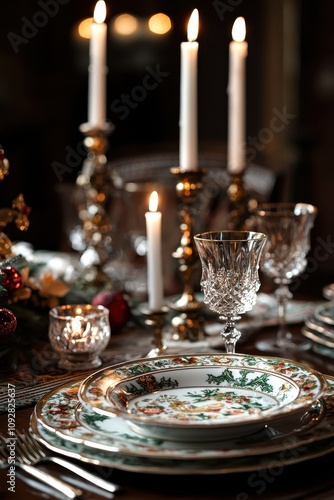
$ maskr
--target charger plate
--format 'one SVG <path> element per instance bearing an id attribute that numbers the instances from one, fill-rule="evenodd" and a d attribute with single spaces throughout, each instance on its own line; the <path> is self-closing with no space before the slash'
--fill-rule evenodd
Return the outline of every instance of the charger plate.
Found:
<path id="1" fill-rule="evenodd" d="M 129 426 L 141 435 L 152 437 L 186 442 L 203 441 L 231 438 L 252 433 L 275 419 L 301 411 L 321 397 L 327 385 L 324 376 L 308 367 L 287 359 L 271 357 L 236 354 L 205 354 L 189 355 L 185 354 L 133 360 L 102 369 L 87 377 L 81 384 L 78 394 L 80 402 L 100 415 L 118 416 L 128 421 Z"/>
<path id="2" fill-rule="evenodd" d="M 297 446 L 332 436 L 334 429 L 326 424 L 319 426 L 326 416 L 326 408 L 334 404 L 334 380 L 327 379 L 328 387 L 323 397 L 304 412 L 295 414 L 275 421 L 272 426 L 264 426 L 260 431 L 248 436 L 222 441 L 195 443 L 184 443 L 161 439 L 156 439 L 140 436 L 130 428 L 123 418 L 99 415 L 78 403 L 77 395 L 80 382 L 65 385 L 52 391 L 40 400 L 35 408 L 34 417 L 42 427 L 64 440 L 91 448 L 121 454 L 145 457 L 184 459 L 200 459 L 238 457 L 246 455 L 259 455 L 279 451 L 285 449 L 289 441 Z"/>
<path id="3" fill-rule="evenodd" d="M 280 435 L 281 442 L 276 452 L 270 444 L 276 442 L 269 439 L 265 444 L 261 443 L 258 448 L 258 454 L 253 453 L 253 445 L 238 450 L 239 456 L 231 456 L 230 451 L 234 447 L 211 451 L 217 454 L 209 458 L 200 453 L 201 449 L 196 451 L 196 459 L 191 460 L 180 444 L 178 449 L 170 448 L 172 454 L 170 458 L 161 458 L 151 455 L 154 446 L 162 452 L 163 447 L 159 448 L 159 441 L 142 442 L 141 456 L 102 449 L 97 441 L 95 446 L 89 446 L 83 437 L 89 436 L 91 440 L 96 440 L 97 435 L 93 430 L 87 435 L 87 429 L 82 427 L 77 420 L 73 417 L 77 403 L 76 394 L 79 386 L 75 384 L 62 386 L 58 391 L 54 391 L 44 398 L 37 404 L 30 421 L 31 430 L 36 439 L 46 446 L 49 450 L 92 464 L 140 473 L 169 474 L 221 474 L 256 471 L 268 469 L 269 465 L 278 463 L 282 466 L 293 464 L 328 454 L 334 450 L 334 378 L 327 377 L 328 388 L 324 395 L 324 402 L 326 409 L 324 417 L 320 423 L 301 432 L 296 431 L 291 434 L 284 434 Z M 44 400 L 45 411 L 51 415 L 47 410 L 53 408 L 53 414 L 55 421 L 53 430 L 46 428 L 37 417 L 43 406 Z M 70 434 L 81 428 L 84 433 L 80 438 L 72 435 L 71 439 L 57 431 L 61 429 Z M 67 412 L 71 409 L 73 403 L 72 419 L 68 417 Z M 57 406 L 57 396 L 61 397 Z M 104 442 L 109 438 L 105 435 Z M 168 457 L 169 450 L 164 456 Z M 192 448 L 191 455 L 195 453 Z M 53 420 L 50 416 L 49 423 Z M 249 454 L 246 450 L 252 450 Z M 145 455 L 145 445 L 147 451 Z"/>

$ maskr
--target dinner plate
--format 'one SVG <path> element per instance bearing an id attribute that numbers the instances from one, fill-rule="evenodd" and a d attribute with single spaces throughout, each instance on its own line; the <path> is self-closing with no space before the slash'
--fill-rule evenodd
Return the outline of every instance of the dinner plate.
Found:
<path id="1" fill-rule="evenodd" d="M 330 394 L 323 396 L 326 403 L 326 414 L 321 423 L 305 432 L 304 439 L 309 435 L 309 445 L 305 445 L 306 441 L 298 441 L 299 437 L 298 433 L 290 437 L 285 436 L 282 450 L 268 454 L 261 445 L 262 454 L 256 455 L 243 454 L 237 457 L 217 458 L 210 458 L 205 460 L 199 455 L 197 459 L 189 460 L 187 456 L 183 456 L 178 460 L 171 458 L 159 458 L 148 456 L 137 456 L 109 451 L 88 446 L 82 441 L 77 442 L 63 437 L 43 426 L 38 420 L 36 410 L 31 416 L 30 424 L 31 430 L 36 439 L 47 447 L 51 451 L 89 463 L 133 472 L 159 474 L 222 474 L 266 470 L 270 464 L 278 464 L 284 466 L 304 461 L 324 455 L 334 450 L 334 401 L 333 396 L 334 378 L 328 377 L 329 390 Z M 73 386 L 68 386 L 71 401 L 75 391 Z M 53 411 L 56 416 L 57 407 Z M 66 409 L 61 406 L 63 413 Z"/>
<path id="2" fill-rule="evenodd" d="M 326 387 L 326 380 L 320 373 L 296 362 L 282 358 L 235 354 L 206 354 L 188 355 L 165 355 L 147 359 L 139 359 L 102 369 L 87 377 L 80 386 L 78 396 L 81 403 L 87 406 L 100 415 L 113 415 L 121 417 L 140 435 L 173 440 L 197 442 L 236 437 L 254 432 L 275 419 L 301 410 L 321 397 Z"/>
<path id="3" fill-rule="evenodd" d="M 319 320 L 326 324 L 330 325 L 334 325 L 334 301 L 330 301 L 329 303 L 326 303 L 319 306 L 315 308 L 314 312 L 314 316 Z"/>
<path id="4" fill-rule="evenodd" d="M 278 308 L 277 299 L 271 294 L 260 292 L 257 295 L 257 300 L 252 309 L 245 314 L 239 324 L 244 325 L 246 329 L 248 323 L 263 324 L 269 326 L 278 324 Z M 318 301 L 312 301 L 290 300 L 287 305 L 286 315 L 287 323 L 292 324 L 303 322 L 305 317 L 313 312 L 315 308 L 324 302 Z M 206 308 L 205 313 L 210 316 L 217 318 L 217 315 L 210 310 Z M 203 301 L 203 294 L 199 292 L 198 299 Z"/>
<path id="5" fill-rule="evenodd" d="M 327 285 L 323 287 L 322 291 L 323 295 L 327 300 L 332 301 L 334 300 L 334 283 Z"/>
<path id="6" fill-rule="evenodd" d="M 261 292 L 257 294 L 257 301 L 251 310 L 246 313 L 245 318 L 249 320 L 263 321 L 264 324 L 273 325 L 278 323 L 278 304 L 276 299 L 273 294 L 268 294 Z M 311 314 L 320 303 L 319 301 L 310 301 L 292 300 L 287 303 L 286 314 L 286 320 L 288 324 L 301 323 L 307 315 Z"/>
<path id="7" fill-rule="evenodd" d="M 334 348 L 332 347 L 328 347 L 321 344 L 314 343 L 312 347 L 312 350 L 318 354 L 320 354 L 323 356 L 330 357 L 328 358 L 334 359 Z"/>
<path id="8" fill-rule="evenodd" d="M 311 316 L 305 320 L 305 326 L 314 331 L 320 333 L 324 335 L 334 342 L 334 326 L 332 325 L 327 324 L 319 320 L 316 316 L 313 315 Z"/>
<path id="9" fill-rule="evenodd" d="M 301 332 L 305 337 L 317 344 L 318 344 L 334 349 L 334 339 L 331 339 L 326 335 L 310 328 L 306 326 L 302 327 Z"/>
<path id="10" fill-rule="evenodd" d="M 327 378 L 328 387 L 323 397 L 304 412 L 292 415 L 278 420 L 271 426 L 264 426 L 261 431 L 240 439 L 202 443 L 183 443 L 160 439 L 160 440 L 138 436 L 127 424 L 122 418 L 98 415 L 90 409 L 78 404 L 77 394 L 80 382 L 65 385 L 50 392 L 38 402 L 35 408 L 35 419 L 46 429 L 64 440 L 99 450 L 144 457 L 183 459 L 200 459 L 238 457 L 246 455 L 257 455 L 286 449 L 289 440 L 296 445 L 306 444 L 325 437 L 330 437 L 334 431 L 326 422 L 326 408 L 331 406 L 334 401 L 334 379 Z M 320 423 L 324 424 L 316 430 Z"/>

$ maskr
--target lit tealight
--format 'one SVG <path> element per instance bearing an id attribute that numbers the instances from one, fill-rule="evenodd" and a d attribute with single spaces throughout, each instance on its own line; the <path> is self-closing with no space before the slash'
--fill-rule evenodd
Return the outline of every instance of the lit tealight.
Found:
<path id="1" fill-rule="evenodd" d="M 73 370 L 84 370 L 97 367 L 101 365 L 102 361 L 99 355 L 107 346 L 111 334 L 109 318 L 109 310 L 101 305 L 97 306 L 89 304 L 70 304 L 53 307 L 49 312 L 49 339 L 52 347 L 59 356 L 58 365 L 61 368 Z"/>
<path id="2" fill-rule="evenodd" d="M 74 317 L 76 318 L 72 319 L 71 324 L 72 335 L 77 335 L 81 333 L 81 321 L 79 317 Z"/>

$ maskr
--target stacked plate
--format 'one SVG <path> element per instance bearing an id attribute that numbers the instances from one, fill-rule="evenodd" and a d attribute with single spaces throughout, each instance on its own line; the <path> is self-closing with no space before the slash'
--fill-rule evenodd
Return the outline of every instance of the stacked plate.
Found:
<path id="1" fill-rule="evenodd" d="M 334 283 L 327 285 L 323 288 L 322 293 L 323 291 L 323 295 L 327 300 L 332 301 L 334 300 Z"/>
<path id="2" fill-rule="evenodd" d="M 334 358 L 334 301 L 330 301 L 317 307 L 311 315 L 305 320 L 305 324 L 302 330 L 302 334 L 309 339 L 313 341 L 313 348 L 315 351 L 328 356 Z"/>
<path id="3" fill-rule="evenodd" d="M 281 358 L 235 354 L 185 354 L 133 360 L 102 369 L 82 381 L 65 384 L 49 393 L 38 402 L 31 417 L 31 429 L 36 438 L 53 451 L 99 465 L 137 472 L 165 474 L 197 474 L 242 472 L 267 468 L 269 460 L 278 460 L 283 464 L 294 463 L 327 453 L 334 449 L 333 409 L 334 405 L 334 378 L 327 377 L 301 364 Z"/>

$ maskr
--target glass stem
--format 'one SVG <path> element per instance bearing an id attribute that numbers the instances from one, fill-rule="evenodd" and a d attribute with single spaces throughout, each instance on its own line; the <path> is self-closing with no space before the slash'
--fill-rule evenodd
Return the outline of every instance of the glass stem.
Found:
<path id="1" fill-rule="evenodd" d="M 221 335 L 225 343 L 225 345 L 226 353 L 230 354 L 234 354 L 236 351 L 236 344 L 241 335 L 241 332 L 237 329 L 235 327 L 235 323 L 233 319 L 219 318 L 226 321 L 225 326 L 221 333 Z"/>
<path id="2" fill-rule="evenodd" d="M 288 332 L 286 318 L 286 312 L 287 302 L 292 298 L 292 294 L 289 289 L 288 285 L 284 283 L 280 283 L 277 288 L 274 294 L 277 300 L 278 304 L 278 331 L 277 335 L 276 344 L 279 347 L 283 347 L 289 342 L 291 338 L 291 334 Z"/>

